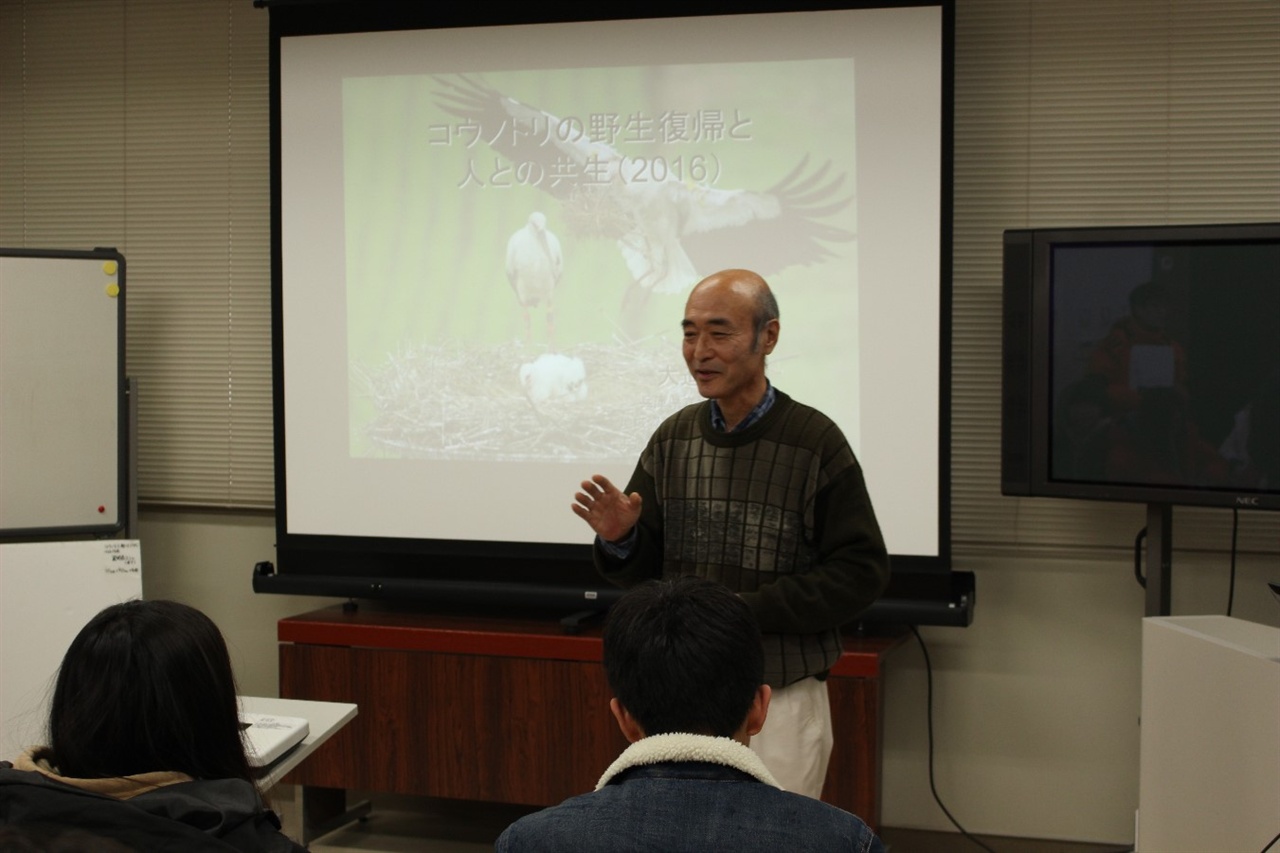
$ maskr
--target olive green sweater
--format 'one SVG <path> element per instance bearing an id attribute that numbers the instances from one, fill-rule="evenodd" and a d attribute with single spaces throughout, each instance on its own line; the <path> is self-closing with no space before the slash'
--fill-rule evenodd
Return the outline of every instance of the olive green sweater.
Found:
<path id="1" fill-rule="evenodd" d="M 888 556 L 858 462 L 839 428 L 827 416 L 777 391 L 775 403 L 761 419 L 740 432 L 720 433 L 711 428 L 710 402 L 696 403 L 675 413 L 660 425 L 643 451 L 626 491 L 640 493 L 643 499 L 637 539 L 626 559 L 614 558 L 596 544 L 597 567 L 609 581 L 627 587 L 650 577 L 696 575 L 719 581 L 739 592 L 755 613 L 765 637 L 766 681 L 776 688 L 828 670 L 841 653 L 839 629 L 879 597 L 889 578 Z"/>

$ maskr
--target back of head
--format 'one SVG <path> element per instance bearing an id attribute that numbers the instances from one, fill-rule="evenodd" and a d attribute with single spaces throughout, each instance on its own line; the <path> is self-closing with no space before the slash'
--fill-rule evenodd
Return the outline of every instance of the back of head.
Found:
<path id="1" fill-rule="evenodd" d="M 648 735 L 682 732 L 730 737 L 742 726 L 763 676 L 763 648 L 757 621 L 743 600 L 725 586 L 708 580 L 689 577 L 671 581 L 650 581 L 631 590 L 612 606 L 604 631 L 604 661 L 610 689 Z"/>
<path id="2" fill-rule="evenodd" d="M 67 651 L 58 674 L 50 712 L 48 748 L 38 755 L 54 764 L 62 775 L 80 778 L 105 778 L 157 771 L 179 771 L 197 778 L 240 778 L 253 781 L 241 739 L 235 683 L 225 642 L 214 623 L 198 610 L 173 601 L 130 601 L 105 608 L 80 631 Z"/>

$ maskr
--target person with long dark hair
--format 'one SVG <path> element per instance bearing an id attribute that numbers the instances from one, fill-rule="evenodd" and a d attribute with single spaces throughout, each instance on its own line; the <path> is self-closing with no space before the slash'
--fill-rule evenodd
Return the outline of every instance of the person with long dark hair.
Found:
<path id="1" fill-rule="evenodd" d="M 0 825 L 76 827 L 124 843 L 139 851 L 263 851 L 267 853 L 297 853 L 303 849 L 281 832 L 278 818 L 263 802 L 244 750 L 235 682 L 225 641 L 214 623 L 199 610 L 173 601 L 131 601 L 106 607 L 83 628 L 69 646 L 57 676 L 49 715 L 47 744 L 24 753 L 14 763 L 0 762 Z"/>

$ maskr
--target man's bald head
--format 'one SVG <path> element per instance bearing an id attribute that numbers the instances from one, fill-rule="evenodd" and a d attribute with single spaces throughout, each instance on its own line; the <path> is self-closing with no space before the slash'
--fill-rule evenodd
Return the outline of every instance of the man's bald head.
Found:
<path id="1" fill-rule="evenodd" d="M 751 306 L 754 335 L 753 351 L 758 348 L 763 334 L 769 322 L 779 320 L 779 308 L 770 288 L 764 278 L 757 273 L 744 269 L 727 269 L 709 275 L 696 285 L 690 295 L 691 301 L 698 293 L 717 292 L 729 298 L 738 298 L 748 300 Z"/>

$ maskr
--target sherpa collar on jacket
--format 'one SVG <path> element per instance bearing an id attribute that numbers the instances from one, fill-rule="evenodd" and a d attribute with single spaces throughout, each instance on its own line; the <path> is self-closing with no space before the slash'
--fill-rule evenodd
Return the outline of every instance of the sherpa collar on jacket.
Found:
<path id="1" fill-rule="evenodd" d="M 706 762 L 731 767 L 774 787 L 782 788 L 766 768 L 758 756 L 746 746 L 731 738 L 681 733 L 672 733 L 646 737 L 630 745 L 609 767 L 596 785 L 597 792 L 616 776 L 631 767 L 673 762 Z"/>

